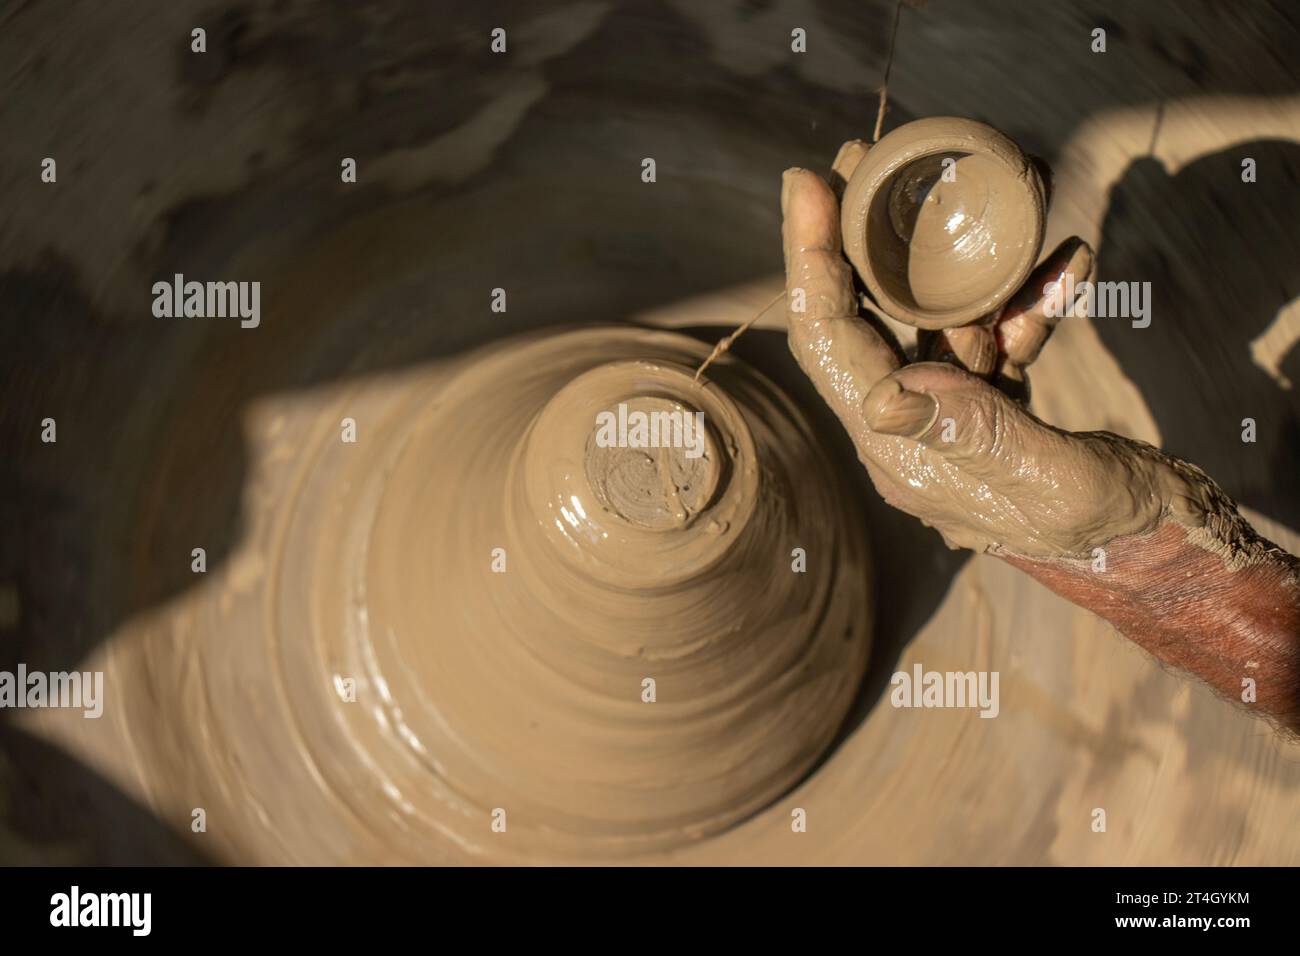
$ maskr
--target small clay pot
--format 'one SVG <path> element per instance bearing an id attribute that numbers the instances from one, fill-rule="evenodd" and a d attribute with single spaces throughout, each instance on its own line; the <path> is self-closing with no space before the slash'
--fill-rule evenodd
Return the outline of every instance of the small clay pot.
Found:
<path id="1" fill-rule="evenodd" d="M 882 310 L 899 320 L 922 329 L 941 329 L 965 324 L 997 310 L 1016 292 L 1035 264 L 1043 240 L 1046 192 L 1036 168 L 1012 141 L 988 125 L 963 118 L 935 117 L 915 121 L 895 129 L 872 146 L 849 179 L 843 196 L 841 222 L 845 253 Z"/>

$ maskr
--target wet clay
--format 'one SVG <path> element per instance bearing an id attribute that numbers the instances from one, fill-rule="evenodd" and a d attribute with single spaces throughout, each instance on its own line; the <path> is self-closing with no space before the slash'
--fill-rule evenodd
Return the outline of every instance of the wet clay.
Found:
<path id="1" fill-rule="evenodd" d="M 892 317 L 927 330 L 960 325 L 995 311 L 1015 292 L 1033 267 L 1044 236 L 1045 199 L 1042 181 L 1031 163 L 1008 138 L 985 124 L 962 118 L 934 117 L 912 122 L 893 130 L 867 151 L 844 190 L 842 226 L 845 252 L 882 309 Z"/>
<path id="2" fill-rule="evenodd" d="M 981 387 L 968 374 L 946 365 L 922 363 L 908 367 L 870 391 L 863 405 L 867 423 L 894 428 L 882 408 L 897 408 L 901 389 L 914 404 L 903 438 L 871 432 L 858 438 L 865 452 L 926 503 L 919 516 L 940 530 L 952 545 L 981 551 L 1004 550 L 1031 557 L 1085 557 L 1114 538 L 1153 530 L 1166 515 L 1192 528 L 1200 528 L 1222 509 L 1223 494 L 1193 466 L 1174 460 L 1148 445 L 1106 432 L 1067 434 L 1022 413 L 1006 395 Z M 951 422 L 955 440 L 944 439 L 945 422 Z"/>
<path id="3" fill-rule="evenodd" d="M 3 422 L 22 480 L 9 488 L 3 602 L 20 626 L 0 638 L 35 667 L 106 671 L 103 719 L 62 711 L 6 711 L 0 766 L 0 859 L 7 863 L 133 863 L 172 840 L 209 863 L 536 861 L 542 837 L 488 787 L 448 809 L 429 763 L 402 735 L 424 704 L 389 686 L 392 704 L 336 640 L 344 609 L 370 607 L 369 596 L 328 590 L 364 561 L 350 550 L 290 557 L 312 515 L 335 542 L 356 504 L 358 489 L 310 479 L 316 463 L 358 480 L 388 442 L 369 412 L 401 407 L 427 421 L 463 350 L 558 323 L 659 323 L 711 343 L 761 311 L 781 289 L 775 176 L 792 162 L 821 170 L 845 137 L 869 132 L 890 5 L 858 6 L 600 5 L 512 13 L 511 54 L 484 71 L 481 58 L 446 56 L 447 18 L 472 40 L 482 23 L 427 5 L 355 4 L 367 56 L 338 71 L 338 21 L 292 5 L 250 5 L 234 61 L 178 91 L 174 50 L 210 10 L 183 0 L 150 10 L 82 3 L 72 24 L 28 4 L 5 22 L 7 118 L 27 135 L 4 138 L 7 203 L 0 233 L 10 283 L 50 250 L 69 268 L 48 275 L 51 303 L 20 283 L 16 307 L 39 335 L 10 341 Z M 664 852 L 616 858 L 716 865 L 1271 865 L 1300 863 L 1297 749 L 1202 686 L 1158 665 L 1105 622 L 996 558 L 946 550 L 936 534 L 881 502 L 848 451 L 851 490 L 836 500 L 834 535 L 874 545 L 873 661 L 862 708 L 801 782 L 736 825 L 695 841 L 674 824 Z M 1158 281 L 1154 324 L 1131 333 L 1092 319 L 1064 319 L 1030 370 L 1035 413 L 1063 429 L 1112 431 L 1179 449 L 1231 488 L 1266 536 L 1300 554 L 1287 484 L 1300 399 L 1251 366 L 1250 339 L 1270 328 L 1270 356 L 1296 382 L 1294 305 L 1252 295 L 1255 287 L 1292 299 L 1296 236 L 1285 171 L 1300 139 L 1300 104 L 1286 51 L 1297 44 L 1295 23 L 1259 4 L 1246 31 L 1239 11 L 1160 0 L 1132 6 L 1125 54 L 1041 40 L 1080 34 L 1076 8 L 991 0 L 905 10 L 886 126 L 908 115 L 976 114 L 1044 150 L 1055 171 L 1047 247 L 1077 233 L 1100 253 L 1103 279 Z M 148 282 L 172 272 L 264 281 L 266 314 L 257 330 L 149 321 Z M 874 689 L 915 668 L 1001 673 L 1001 713 L 988 721 L 965 709 L 896 709 Z M 822 407 L 786 354 L 784 309 L 771 308 L 737 349 L 778 379 L 811 417 Z M 449 562 L 425 531 L 476 499 L 464 481 L 433 517 L 412 513 L 411 562 Z M 532 420 L 547 401 L 508 382 L 483 407 Z M 1272 437 L 1246 447 L 1211 415 L 1214 407 L 1256 417 Z M 289 278 L 267 265 L 267 246 L 310 258 Z M 361 183 L 338 184 L 336 158 L 360 152 Z M 806 24 L 816 55 L 790 55 L 789 23 Z M 58 187 L 36 182 L 36 157 L 59 156 Z M 60 443 L 40 445 L 35 422 L 56 415 Z M 356 703 L 343 703 L 332 676 L 358 675 Z M 510 312 L 489 313 L 487 290 L 509 286 Z M 507 573 L 489 579 L 502 589 L 524 569 L 507 541 Z M 446 602 L 436 626 L 475 635 Z M 1169 57 L 1160 40 L 1175 21 L 1188 42 Z M 818 445 L 838 449 L 839 424 L 815 425 Z M 637 176 L 640 156 L 660 158 L 657 185 Z M 1260 182 L 1240 183 L 1242 156 L 1260 159 Z M 357 418 L 358 444 L 339 445 L 342 417 Z M 763 584 L 789 579 L 790 544 Z M 208 547 L 208 574 L 189 572 L 193 547 Z M 672 703 L 661 674 L 656 704 L 639 704 L 634 716 Z M 763 748 L 790 742 L 774 717 Z M 491 832 L 493 807 L 507 809 L 508 831 Z M 853 507 L 860 502 L 873 518 L 862 535 Z M 1094 832 L 1096 807 L 1106 808 L 1110 832 Z M 490 574 L 491 551 L 464 558 Z M 129 35 L 131 57 L 102 38 Z M 810 548 L 807 578 L 826 571 Z"/>
<path id="4" fill-rule="evenodd" d="M 189 793 L 219 794 L 233 778 L 242 781 L 231 813 L 238 858 L 255 855 L 260 841 L 280 840 L 279 856 L 301 862 L 428 862 L 465 856 L 528 860 L 628 856 L 687 844 L 741 821 L 799 782 L 841 725 L 866 665 L 870 624 L 864 540 L 802 418 L 768 382 L 730 360 L 697 384 L 692 375 L 708 347 L 672 333 L 600 328 L 498 344 L 439 374 L 373 384 L 275 429 L 315 435 L 261 498 L 270 509 L 256 551 L 256 574 L 233 571 L 176 643 L 142 661 L 163 704 L 183 716 L 161 738 L 144 723 L 131 729 L 158 802 L 183 806 Z M 595 442 L 597 415 L 621 405 L 633 412 L 704 412 L 702 455 L 689 448 L 605 447 Z M 274 675 L 248 708 L 222 705 L 258 674 Z M 339 441 L 342 417 L 353 417 L 361 430 L 356 445 Z M 201 673 L 210 693 L 196 699 L 185 691 L 190 673 Z M 198 738 L 210 743 L 203 756 L 167 745 Z M 287 814 L 311 820 L 310 836 L 284 820 Z M 804 549 L 807 571 L 791 567 L 794 549 Z M 492 829 L 499 810 L 510 839 Z"/>

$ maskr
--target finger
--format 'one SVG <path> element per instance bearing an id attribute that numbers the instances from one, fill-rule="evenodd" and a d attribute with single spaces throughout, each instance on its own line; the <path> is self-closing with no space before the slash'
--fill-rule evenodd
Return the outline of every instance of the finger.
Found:
<path id="1" fill-rule="evenodd" d="M 973 477 L 985 480 L 1014 480 L 1027 463 L 1044 454 L 1050 455 L 1060 441 L 1059 435 L 985 381 L 948 364 L 927 362 L 909 365 L 876 384 L 864 401 L 864 412 L 871 427 L 878 432 L 908 438 L 935 451 Z"/>
<path id="2" fill-rule="evenodd" d="M 1016 373 L 1036 360 L 1044 344 L 1061 317 L 1070 313 L 1075 302 L 1063 302 L 1067 290 L 1073 290 L 1090 277 L 1094 263 L 1094 255 L 1088 244 L 1078 237 L 1072 237 L 1064 242 L 1034 270 L 1018 292 L 1004 309 L 994 327 L 998 350 L 1002 358 L 1003 373 L 1015 379 Z"/>
<path id="3" fill-rule="evenodd" d="M 841 254 L 838 204 L 825 182 L 812 171 L 794 168 L 784 173 L 781 198 L 783 218 L 783 238 L 787 284 L 787 307 L 792 327 L 801 321 L 856 314 L 856 302 L 853 291 L 850 267 Z"/>
<path id="4" fill-rule="evenodd" d="M 787 170 L 783 181 L 782 202 L 790 346 L 795 358 L 856 442 L 870 432 L 862 414 L 862 401 L 870 387 L 899 366 L 895 351 L 858 315 L 850 267 L 840 252 L 839 208 L 827 184 L 817 175 L 804 169 Z"/>
<path id="5" fill-rule="evenodd" d="M 988 378 L 996 369 L 998 364 L 998 347 L 993 330 L 989 325 L 967 325 L 953 328 L 929 331 L 918 330 L 918 360 L 951 363 L 975 375 Z"/>
<path id="6" fill-rule="evenodd" d="M 865 156 L 869 148 L 869 144 L 862 140 L 848 140 L 842 144 L 832 165 L 832 169 L 829 181 L 833 194 L 837 199 L 841 198 L 845 187 L 852 176 L 858 165 Z"/>

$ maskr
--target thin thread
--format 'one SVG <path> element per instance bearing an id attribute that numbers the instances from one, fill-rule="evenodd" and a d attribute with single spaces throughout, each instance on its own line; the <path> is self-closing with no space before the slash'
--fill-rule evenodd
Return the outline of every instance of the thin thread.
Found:
<path id="1" fill-rule="evenodd" d="M 695 374 L 694 379 L 697 383 L 705 369 L 723 354 L 731 348 L 732 344 L 764 314 L 787 295 L 784 290 L 775 297 L 761 310 L 731 333 L 719 341 L 708 356 L 699 367 Z"/>
<path id="2" fill-rule="evenodd" d="M 879 93 L 879 105 L 873 137 L 873 143 L 879 141 L 881 135 L 887 104 L 887 92 L 894 54 L 903 0 L 897 0 L 891 31 L 890 41 L 883 81 Z"/>
<path id="3" fill-rule="evenodd" d="M 1165 101 L 1162 99 L 1157 102 L 1156 107 L 1151 138 L 1148 150 L 1148 156 L 1154 158 L 1157 143 L 1163 122 L 1165 111 Z"/>
<path id="4" fill-rule="evenodd" d="M 873 137 L 873 143 L 879 141 L 887 106 L 887 94 L 902 8 L 904 0 L 897 0 L 891 29 L 890 40 L 883 80 L 879 95 L 879 105 Z M 761 310 L 730 334 L 719 341 L 696 371 L 694 379 L 697 383 L 702 374 L 713 362 L 730 349 L 735 342 L 765 313 L 786 296 L 783 290 Z M 882 318 L 886 318 L 885 314 L 864 300 L 863 305 Z"/>

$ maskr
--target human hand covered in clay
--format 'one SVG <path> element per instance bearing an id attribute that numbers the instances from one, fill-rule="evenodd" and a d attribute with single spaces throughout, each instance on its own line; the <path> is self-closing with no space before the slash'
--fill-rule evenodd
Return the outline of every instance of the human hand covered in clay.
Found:
<path id="1" fill-rule="evenodd" d="M 1044 424 L 985 377 L 1018 386 L 1022 369 L 1033 362 L 1055 323 L 1044 314 L 1042 287 L 1072 271 L 1076 282 L 1086 279 L 1092 264 L 1091 250 L 1079 239 L 1068 240 L 1039 267 L 997 321 L 926 335 L 927 353 L 948 359 L 900 365 L 899 349 L 859 315 L 849 265 L 840 252 L 839 206 L 830 188 L 813 172 L 795 169 L 786 173 L 782 196 L 789 304 L 804 304 L 803 311 L 790 310 L 790 343 L 797 359 L 848 430 L 877 489 L 887 502 L 937 528 L 951 546 L 985 550 L 1003 548 L 1029 556 L 1085 555 L 1111 537 L 1151 528 L 1166 509 L 1183 507 L 1179 487 L 1160 460 L 1144 455 L 1140 446 L 1115 442 L 1111 436 L 1069 434 Z M 847 180 L 856 146 L 848 143 L 837 160 L 836 173 Z"/>
<path id="2" fill-rule="evenodd" d="M 937 529 L 950 546 L 992 552 L 1027 571 L 1070 600 L 1090 608 L 1163 660 L 1196 673 L 1225 695 L 1239 696 L 1242 676 L 1271 682 L 1267 702 L 1261 688 L 1260 709 L 1293 729 L 1300 728 L 1300 562 L 1255 534 L 1223 492 L 1196 467 L 1139 442 L 1104 432 L 1068 433 L 1042 422 L 1007 392 L 1022 392 L 1024 370 L 1036 357 L 1053 327 L 1043 308 L 1043 286 L 1073 272 L 1076 282 L 1088 278 L 1093 254 L 1079 239 L 1070 239 L 1045 260 L 1001 314 L 988 321 L 918 339 L 922 356 L 945 359 L 904 364 L 898 347 L 860 315 L 850 266 L 841 253 L 839 203 L 830 186 L 812 171 L 788 169 L 781 189 L 790 346 L 798 362 L 846 428 L 877 490 L 887 502 Z M 833 182 L 845 182 L 868 147 L 854 140 L 842 148 L 833 168 Z M 1212 642 L 1199 639 L 1208 628 L 1219 632 Z"/>

